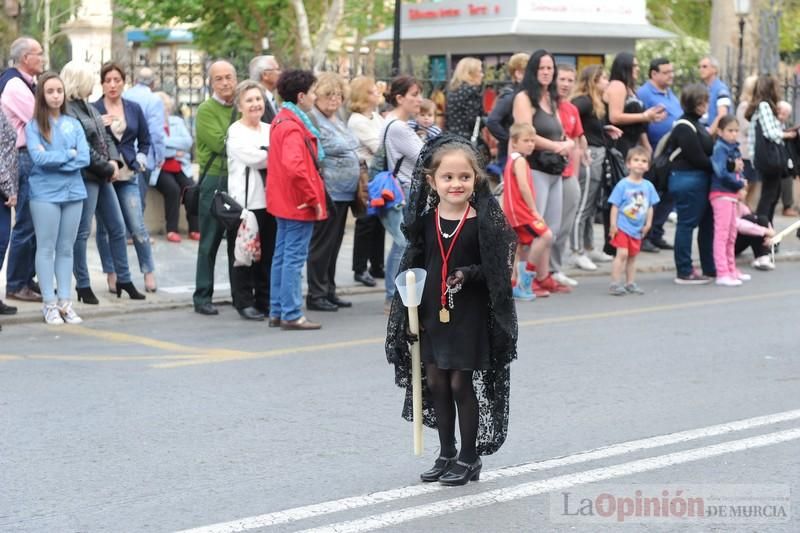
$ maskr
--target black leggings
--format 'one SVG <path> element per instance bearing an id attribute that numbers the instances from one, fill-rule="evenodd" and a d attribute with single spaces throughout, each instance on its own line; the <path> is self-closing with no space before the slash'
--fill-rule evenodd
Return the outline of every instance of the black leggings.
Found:
<path id="1" fill-rule="evenodd" d="M 159 176 L 158 180 L 155 187 L 164 197 L 164 206 L 167 232 L 178 232 L 178 224 L 180 209 L 180 205 L 182 201 L 182 191 L 187 187 L 194 185 L 194 181 L 190 178 L 184 175 L 183 172 L 173 173 L 162 171 Z M 199 227 L 197 217 L 187 215 L 187 221 L 190 232 L 197 232 Z"/>
<path id="2" fill-rule="evenodd" d="M 764 244 L 764 237 L 758 236 L 747 235 L 740 233 L 736 236 L 735 249 L 735 255 L 739 255 L 748 248 L 752 248 L 754 257 L 757 258 L 769 254 L 769 249 Z M 764 227 L 769 227 L 769 222 L 765 216 L 757 215 L 747 215 L 743 218 L 758 224 Z"/>
<path id="3" fill-rule="evenodd" d="M 756 214 L 760 217 L 765 217 L 771 223 L 773 220 L 775 209 L 781 194 L 781 179 L 772 177 L 766 178 L 762 176 L 762 186 L 761 195 L 756 210 Z"/>
<path id="4" fill-rule="evenodd" d="M 456 407 L 458 412 L 459 430 L 462 442 L 458 460 L 468 463 L 474 463 L 477 459 L 476 445 L 479 419 L 478 414 L 478 401 L 472 383 L 473 370 L 455 370 L 439 369 L 434 363 L 425 363 L 427 385 L 432 394 L 437 420 L 440 443 L 440 456 L 445 457 L 454 457 L 456 453 L 455 429 Z"/>

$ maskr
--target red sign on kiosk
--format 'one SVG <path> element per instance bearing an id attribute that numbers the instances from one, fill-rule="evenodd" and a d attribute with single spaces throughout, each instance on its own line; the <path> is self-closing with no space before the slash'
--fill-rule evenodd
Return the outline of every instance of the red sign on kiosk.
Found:
<path id="1" fill-rule="evenodd" d="M 465 12 L 460 8 L 449 8 L 427 9 L 409 8 L 409 20 L 435 19 L 460 17 L 463 13 L 469 16 L 479 16 L 493 14 L 499 14 L 501 10 L 500 5 L 496 4 L 491 6 L 488 4 L 468 4 Z"/>

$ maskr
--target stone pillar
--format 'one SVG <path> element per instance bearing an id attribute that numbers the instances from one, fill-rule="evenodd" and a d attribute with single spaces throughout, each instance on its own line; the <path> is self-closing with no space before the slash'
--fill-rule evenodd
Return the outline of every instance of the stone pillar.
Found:
<path id="1" fill-rule="evenodd" d="M 93 0 L 89 2 L 82 2 L 75 18 L 63 25 L 61 29 L 69 38 L 72 49 L 72 59 L 89 63 L 98 74 L 98 81 L 93 96 L 101 94 L 99 83 L 99 74 L 102 63 L 112 59 L 112 16 L 110 0 Z"/>

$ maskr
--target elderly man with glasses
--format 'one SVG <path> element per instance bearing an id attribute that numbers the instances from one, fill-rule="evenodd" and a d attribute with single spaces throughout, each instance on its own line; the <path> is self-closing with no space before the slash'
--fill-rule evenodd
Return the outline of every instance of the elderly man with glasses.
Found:
<path id="1" fill-rule="evenodd" d="M 29 209 L 29 190 L 28 179 L 33 164 L 27 149 L 25 126 L 33 117 L 36 86 L 35 77 L 42 73 L 45 62 L 41 45 L 35 40 L 29 37 L 20 37 L 11 44 L 10 57 L 14 65 L 0 75 L 0 103 L 3 112 L 16 133 L 16 146 L 18 153 L 18 191 L 15 204 L 15 222 L 11 236 L 6 279 L 6 297 L 10 299 L 41 302 L 42 298 L 39 292 L 38 285 L 34 283 L 36 243 L 32 218 Z"/>

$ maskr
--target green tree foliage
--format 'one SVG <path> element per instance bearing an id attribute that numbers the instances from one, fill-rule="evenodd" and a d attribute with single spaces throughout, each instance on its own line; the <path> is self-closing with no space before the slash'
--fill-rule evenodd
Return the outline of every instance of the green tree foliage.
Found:
<path id="1" fill-rule="evenodd" d="M 800 0 L 783 0 L 782 14 L 780 20 L 780 52 L 788 58 L 796 60 L 800 57 Z"/>
<path id="2" fill-rule="evenodd" d="M 287 0 L 115 0 L 117 16 L 129 26 L 141 28 L 170 26 L 179 23 L 191 24 L 196 46 L 213 56 L 226 57 L 251 56 L 262 52 L 262 41 L 265 36 L 269 39 L 270 51 L 284 61 L 292 60 L 296 49 L 296 38 L 294 14 Z M 313 20 L 319 20 L 320 9 L 309 8 L 309 17 Z M 317 5 L 322 6 L 322 2 L 308 2 Z"/>
<path id="3" fill-rule="evenodd" d="M 638 60 L 643 67 L 640 71 L 641 82 L 645 81 L 648 75 L 646 66 L 655 57 L 666 57 L 670 59 L 675 69 L 677 87 L 684 82 L 697 78 L 696 67 L 701 57 L 709 52 L 709 35 L 712 0 L 647 0 L 648 19 L 651 24 L 676 34 L 678 38 L 671 40 L 641 40 L 637 42 L 636 52 Z"/>
<path id="4" fill-rule="evenodd" d="M 647 0 L 648 19 L 652 24 L 680 35 L 708 40 L 709 35 L 712 0 Z"/>

